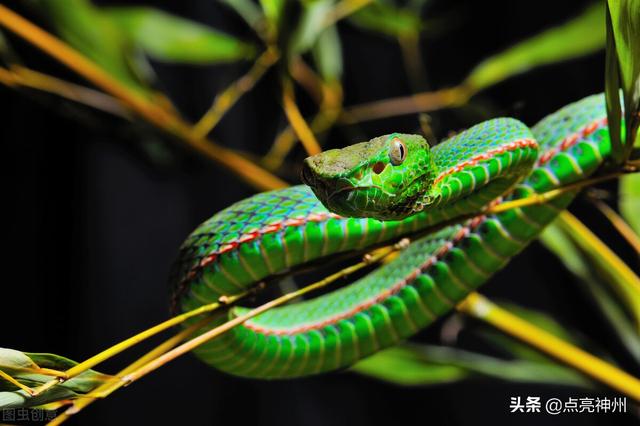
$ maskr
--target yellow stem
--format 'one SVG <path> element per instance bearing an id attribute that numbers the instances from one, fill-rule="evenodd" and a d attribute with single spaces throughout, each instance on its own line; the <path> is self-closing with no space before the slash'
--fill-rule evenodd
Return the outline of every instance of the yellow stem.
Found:
<path id="1" fill-rule="evenodd" d="M 403 240 L 395 245 L 378 250 L 374 254 L 365 256 L 364 260 L 331 275 L 322 280 L 272 300 L 254 309 L 204 333 L 155 359 L 139 369 L 128 374 L 121 379 L 128 384 L 129 384 L 139 379 L 176 358 L 186 353 L 254 317 L 271 309 L 326 286 L 341 278 L 353 273 L 375 262 L 379 261 L 389 254 L 404 247 L 408 244 L 408 240 Z"/>
<path id="2" fill-rule="evenodd" d="M 292 78 L 309 94 L 316 104 L 321 104 L 325 99 L 325 83 L 312 68 L 308 66 L 300 56 L 296 56 L 295 58 L 292 58 L 289 67 L 289 71 Z"/>
<path id="3" fill-rule="evenodd" d="M 1 370 L 0 371 L 0 377 L 26 392 L 27 394 L 32 395 L 34 394 L 34 390 L 27 386 L 21 383 L 14 378 L 8 374 Z"/>
<path id="4" fill-rule="evenodd" d="M 320 110 L 311 122 L 310 128 L 314 134 L 324 132 L 332 126 L 340 115 L 342 99 L 342 91 L 340 85 L 337 83 L 333 85 L 324 83 L 321 87 L 323 94 L 323 100 L 320 105 Z M 262 161 L 263 165 L 270 170 L 277 170 L 283 163 L 286 157 L 293 148 L 298 140 L 295 133 L 292 128 L 289 126 L 277 136 L 270 150 L 264 157 Z"/>
<path id="5" fill-rule="evenodd" d="M 604 264 L 603 271 L 618 278 L 613 281 L 615 290 L 620 294 L 635 318 L 638 327 L 640 330 L 640 278 L 604 243 L 579 220 L 573 215 L 567 211 L 563 211 L 559 216 L 557 222 L 578 245 L 582 247 L 589 247 L 589 250 L 598 254 L 598 260 Z"/>
<path id="6" fill-rule="evenodd" d="M 106 92 L 119 99 L 122 103 L 152 124 L 170 134 L 175 136 L 186 145 L 198 153 L 224 166 L 248 183 L 259 189 L 264 190 L 280 188 L 288 186 L 285 182 L 229 149 L 224 148 L 194 134 L 192 127 L 170 111 L 160 107 L 137 93 L 130 90 L 87 58 L 55 37 L 26 20 L 3 5 L 0 5 L 0 26 L 4 27 L 42 50 L 88 80 Z"/>
<path id="7" fill-rule="evenodd" d="M 633 229 L 629 226 L 623 218 L 605 203 L 599 200 L 594 200 L 594 203 L 598 209 L 602 212 L 616 229 L 636 251 L 636 254 L 640 254 L 640 239 Z"/>
<path id="8" fill-rule="evenodd" d="M 457 86 L 452 88 L 444 89 L 432 92 L 424 92 L 402 97 L 393 98 L 352 106 L 345 109 L 341 117 L 341 123 L 347 124 L 407 114 L 411 114 L 431 111 L 463 105 L 472 94 L 466 86 Z"/>
<path id="9" fill-rule="evenodd" d="M 478 319 L 482 320 L 510 335 L 515 337 L 561 361 L 600 382 L 635 400 L 640 402 L 640 380 L 610 364 L 570 344 L 497 306 L 484 297 L 476 293 L 472 293 L 456 307 L 459 311 Z"/>
<path id="10" fill-rule="evenodd" d="M 411 31 L 413 32 L 402 34 L 398 36 L 398 42 L 401 48 L 402 55 L 406 72 L 410 83 L 414 90 L 415 91 L 424 90 L 426 83 L 425 76 L 427 76 L 423 63 L 422 53 L 420 47 L 420 33 Z"/>
<path id="11" fill-rule="evenodd" d="M 324 28 L 328 27 L 334 24 L 338 21 L 356 12 L 360 9 L 368 5 L 374 1 L 372 0 L 343 0 L 336 5 L 333 10 L 325 19 L 323 23 Z"/>
<path id="12" fill-rule="evenodd" d="M 88 359 L 78 364 L 66 371 L 55 379 L 42 385 L 35 389 L 34 395 L 38 395 L 59 383 L 74 377 L 131 347 L 165 330 L 181 323 L 193 317 L 214 311 L 221 307 L 236 301 L 250 293 L 249 290 L 245 292 L 232 296 L 226 298 L 224 303 L 216 302 L 208 304 L 174 317 L 116 344 Z"/>
<path id="13" fill-rule="evenodd" d="M 270 47 L 257 59 L 250 70 L 243 76 L 218 95 L 209 109 L 194 126 L 193 133 L 195 137 L 203 138 L 206 137 L 222 118 L 227 111 L 237 102 L 239 98 L 254 87 L 264 74 L 277 60 L 279 56 L 276 49 Z"/>
<path id="14" fill-rule="evenodd" d="M 208 316 L 195 323 L 164 342 L 146 354 L 124 369 L 117 373 L 118 378 L 139 368 L 153 359 L 168 351 L 206 325 L 212 319 Z M 104 398 L 126 384 L 120 380 L 106 382 L 99 386 L 90 393 L 79 399 L 73 401 L 72 406 L 67 409 L 53 420 L 46 425 L 50 426 L 56 426 L 61 424 L 72 416 L 76 414 L 98 399 Z"/>
<path id="15" fill-rule="evenodd" d="M 118 116 L 125 118 L 129 118 L 128 112 L 117 99 L 98 91 L 72 83 L 14 64 L 11 66 L 11 70 L 1 70 L 11 75 L 10 82 L 0 77 L 0 82 L 10 86 L 20 86 L 47 92 L 96 109 Z"/>
<path id="16" fill-rule="evenodd" d="M 496 214 L 504 211 L 527 206 L 543 204 L 553 199 L 569 192 L 576 191 L 595 184 L 620 177 L 623 174 L 628 172 L 624 171 L 618 171 L 612 173 L 584 180 L 542 193 L 535 193 L 524 198 L 508 201 L 498 204 L 483 211 L 483 214 Z"/>
<path id="17" fill-rule="evenodd" d="M 286 77 L 283 81 L 283 107 L 286 115 L 293 129 L 300 140 L 308 155 L 314 155 L 320 153 L 321 149 L 312 131 L 304 119 L 295 102 L 295 96 L 292 82 Z"/>

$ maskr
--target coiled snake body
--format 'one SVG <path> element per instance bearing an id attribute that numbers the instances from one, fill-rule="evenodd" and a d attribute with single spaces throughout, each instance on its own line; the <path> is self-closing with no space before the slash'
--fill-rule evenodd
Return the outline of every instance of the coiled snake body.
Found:
<path id="1" fill-rule="evenodd" d="M 392 134 L 306 159 L 302 179 L 309 184 L 258 194 L 228 207 L 199 226 L 183 244 L 173 275 L 175 308 L 185 311 L 250 288 L 259 282 L 318 259 L 367 248 L 386 241 L 393 242 L 402 236 L 458 216 L 476 213 L 484 206 L 502 196 L 509 200 L 547 191 L 581 180 L 595 172 L 610 154 L 604 95 L 595 95 L 569 105 L 544 119 L 531 129 L 516 120 L 503 118 L 486 121 L 430 149 L 421 136 Z M 410 336 L 444 314 L 502 267 L 535 238 L 577 194 L 574 190 L 544 204 L 514 209 L 493 215 L 479 215 L 463 223 L 447 227 L 412 242 L 397 258 L 346 287 L 310 300 L 273 309 L 250 320 L 195 350 L 197 355 L 212 366 L 235 375 L 260 378 L 282 378 L 308 375 L 339 369 Z M 213 327 L 247 310 L 236 306 L 213 320 Z"/>

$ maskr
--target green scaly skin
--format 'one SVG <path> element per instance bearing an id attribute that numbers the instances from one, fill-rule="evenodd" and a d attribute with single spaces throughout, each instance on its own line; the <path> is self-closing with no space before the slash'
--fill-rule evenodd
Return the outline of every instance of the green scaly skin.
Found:
<path id="1" fill-rule="evenodd" d="M 184 243 L 174 270 L 174 308 L 186 311 L 218 299 L 222 295 L 236 294 L 272 276 L 280 275 L 309 262 L 367 248 L 380 243 L 397 241 L 400 237 L 464 214 L 473 213 L 502 195 L 509 200 L 543 192 L 584 179 L 595 172 L 611 154 L 603 95 L 592 96 L 560 109 L 529 130 L 524 124 L 512 119 L 488 120 L 430 149 L 421 137 L 412 135 L 393 134 L 305 160 L 303 180 L 314 187 L 300 186 L 259 194 L 239 202 L 213 216 L 194 231 Z M 409 337 L 452 309 L 459 301 L 486 281 L 529 243 L 571 202 L 577 192 L 570 192 L 543 205 L 520 208 L 495 215 L 479 216 L 458 225 L 449 226 L 415 241 L 395 259 L 348 286 L 314 299 L 270 310 L 198 348 L 196 354 L 211 365 L 230 374 L 260 378 L 289 378 L 336 370 Z M 237 306 L 216 318 L 213 327 L 247 311 Z M 399 152 L 398 140 L 405 145 Z"/>

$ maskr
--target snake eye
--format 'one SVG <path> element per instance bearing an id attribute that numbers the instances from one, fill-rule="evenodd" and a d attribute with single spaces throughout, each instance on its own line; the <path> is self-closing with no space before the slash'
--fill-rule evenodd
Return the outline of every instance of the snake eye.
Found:
<path id="1" fill-rule="evenodd" d="M 391 146 L 389 151 L 389 155 L 391 163 L 395 166 L 399 165 L 405 160 L 407 153 L 407 149 L 404 143 L 398 138 L 393 138 L 391 142 Z"/>

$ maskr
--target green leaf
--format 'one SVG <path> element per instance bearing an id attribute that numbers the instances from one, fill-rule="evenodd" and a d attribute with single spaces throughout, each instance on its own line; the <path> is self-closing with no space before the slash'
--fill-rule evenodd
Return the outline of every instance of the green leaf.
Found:
<path id="1" fill-rule="evenodd" d="M 277 27 L 283 12 L 286 2 L 285 0 L 259 0 L 267 20 L 275 27 Z"/>
<path id="2" fill-rule="evenodd" d="M 225 62 L 231 62 L 254 58 L 256 51 L 255 47 L 214 29 L 198 23 L 166 13 L 160 10 L 148 7 L 116 7 L 105 9 L 104 13 L 126 34 L 130 41 L 154 59 L 165 61 L 195 64 L 205 64 Z"/>
<path id="3" fill-rule="evenodd" d="M 581 347 L 582 343 L 575 337 L 575 333 L 569 331 L 552 317 L 543 312 L 511 303 L 502 302 L 497 304 L 504 309 L 520 317 L 553 335 L 565 341 Z M 509 336 L 491 329 L 486 329 L 483 325 L 477 332 L 483 337 L 490 341 L 497 347 L 507 352 L 517 358 L 524 360 L 547 363 L 555 363 L 550 357 L 531 347 Z"/>
<path id="4" fill-rule="evenodd" d="M 415 385 L 428 385 L 455 382 L 467 377 L 470 373 L 466 369 L 452 365 L 441 365 L 430 362 L 425 356 L 405 346 L 398 346 L 377 353 L 360 361 L 352 367 L 353 371 L 382 380 L 404 386 Z"/>
<path id="5" fill-rule="evenodd" d="M 611 143 L 611 155 L 615 164 L 620 164 L 624 162 L 624 154 L 621 129 L 622 117 L 622 105 L 620 97 L 620 81 L 618 55 L 616 51 L 611 18 L 608 5 L 607 4 L 606 29 L 606 47 L 605 70 L 605 94 L 607 114 Z"/>
<path id="6" fill-rule="evenodd" d="M 620 185 L 619 204 L 620 212 L 627 222 L 636 233 L 636 234 L 640 235 L 640 174 L 636 173 L 622 176 L 619 181 Z"/>
<path id="7" fill-rule="evenodd" d="M 559 364 L 524 361 L 508 361 L 458 349 L 427 345 L 411 345 L 407 344 L 380 352 L 357 363 L 352 369 L 358 373 L 400 385 L 430 385 L 454 382 L 471 377 L 486 377 L 519 382 L 559 384 L 589 388 L 593 387 L 592 383 L 576 372 Z"/>
<path id="8" fill-rule="evenodd" d="M 607 4 L 609 13 L 608 22 L 611 26 L 611 30 L 617 61 L 620 83 L 623 93 L 626 136 L 624 154 L 622 160 L 626 160 L 634 144 L 640 119 L 638 115 L 640 108 L 640 43 L 637 42 L 640 38 L 640 0 L 608 0 Z"/>
<path id="9" fill-rule="evenodd" d="M 225 4 L 229 7 L 233 9 L 236 13 L 242 17 L 249 26 L 253 28 L 257 28 L 260 22 L 264 19 L 264 15 L 258 6 L 251 0 L 221 0 L 221 2 Z"/>
<path id="10" fill-rule="evenodd" d="M 390 36 L 394 38 L 418 34 L 423 28 L 422 20 L 417 13 L 407 8 L 397 8 L 391 3 L 376 1 L 358 11 L 349 17 L 349 21 L 358 27 Z"/>
<path id="11" fill-rule="evenodd" d="M 605 45 L 604 6 L 600 3 L 596 3 L 588 8 L 579 16 L 561 26 L 547 30 L 512 47 L 480 63 L 469 75 L 464 84 L 469 87 L 475 92 L 500 82 L 508 78 L 536 67 L 576 58 L 602 49 Z"/>
<path id="12" fill-rule="evenodd" d="M 19 390 L 12 384 L 0 378 L 0 409 L 24 407 L 32 407 L 63 400 L 74 399 L 87 394 L 100 385 L 115 378 L 92 370 L 88 370 L 73 378 L 35 397 L 30 396 L 24 390 Z M 21 383 L 29 387 L 34 388 L 52 380 L 52 375 L 42 374 L 42 368 L 64 371 L 78 364 L 66 358 L 52 354 L 26 353 L 10 349 L 0 348 L 0 370 L 8 374 Z"/>
<path id="13" fill-rule="evenodd" d="M 301 16 L 292 39 L 291 48 L 292 53 L 303 53 L 309 50 L 315 44 L 319 37 L 325 30 L 326 26 L 325 23 L 333 9 L 334 4 L 334 0 L 315 0 L 311 1 L 302 2 L 303 8 Z"/>
<path id="14" fill-rule="evenodd" d="M 343 68 L 342 53 L 340 40 L 336 26 L 331 26 L 324 31 L 320 36 L 312 49 L 312 53 L 318 70 L 325 81 L 333 81 L 341 79 Z"/>
<path id="15" fill-rule="evenodd" d="M 131 54 L 132 50 L 126 38 L 118 28 L 87 0 L 33 0 L 33 4 L 41 10 L 46 18 L 50 20 L 59 36 L 77 50 L 97 64 L 112 76 L 133 90 L 139 93 L 149 94 L 148 84 L 137 70 L 133 67 Z"/>
<path id="16" fill-rule="evenodd" d="M 585 284 L 585 289 L 592 297 L 601 312 L 607 320 L 623 345 L 636 359 L 640 361 L 640 338 L 629 319 L 622 309 L 619 301 L 613 299 L 609 293 L 605 290 L 595 274 L 590 261 L 576 245 L 572 240 L 556 223 L 551 223 L 540 236 L 540 241 L 563 262 L 567 269 Z"/>

